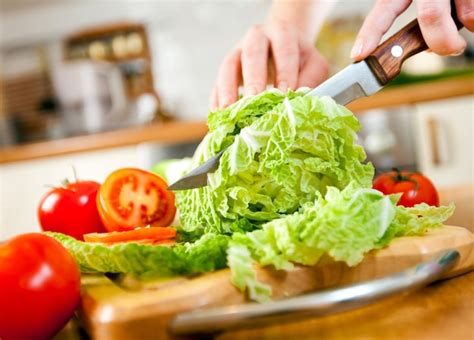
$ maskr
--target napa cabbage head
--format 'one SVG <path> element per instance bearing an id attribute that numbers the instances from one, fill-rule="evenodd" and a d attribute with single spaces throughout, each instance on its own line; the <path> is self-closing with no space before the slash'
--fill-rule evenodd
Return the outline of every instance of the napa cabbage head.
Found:
<path id="1" fill-rule="evenodd" d="M 306 203 L 315 201 L 319 194 L 325 195 L 329 186 L 341 189 L 353 182 L 358 188 L 370 187 L 373 175 L 373 165 L 363 163 L 366 156 L 362 147 L 356 144 L 356 133 L 360 127 L 359 122 L 351 112 L 328 97 L 305 96 L 306 90 L 290 91 L 285 94 L 275 89 L 256 96 L 246 97 L 227 108 L 211 112 L 208 121 L 209 131 L 195 153 L 189 168 L 195 168 L 225 148 L 218 170 L 208 175 L 208 187 L 177 192 L 177 203 L 183 228 L 189 231 L 199 229 L 205 232 L 228 233 L 253 230 L 264 223 L 296 212 Z"/>

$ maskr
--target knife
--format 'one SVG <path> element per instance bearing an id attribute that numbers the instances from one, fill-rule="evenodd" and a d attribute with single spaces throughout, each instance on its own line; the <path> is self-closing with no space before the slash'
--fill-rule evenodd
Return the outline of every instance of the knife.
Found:
<path id="1" fill-rule="evenodd" d="M 360 97 L 369 96 L 377 92 L 392 80 L 400 73 L 403 62 L 410 57 L 423 51 L 428 48 L 423 38 L 417 19 L 416 18 L 377 47 L 370 56 L 359 62 L 349 65 L 305 95 L 312 96 L 331 96 L 338 104 L 345 105 Z M 207 186 L 207 175 L 213 172 L 218 168 L 220 159 L 225 149 L 194 169 L 185 176 L 168 187 L 169 190 L 185 190 Z M 462 26 L 456 17 L 454 1 L 451 1 L 452 16 L 459 30 Z"/>
<path id="2" fill-rule="evenodd" d="M 258 303 L 250 303 L 205 309 L 199 309 L 189 312 L 185 312 L 177 315 L 170 321 L 169 328 L 172 333 L 178 335 L 187 335 L 213 332 L 240 327 L 258 326 L 270 322 L 281 322 L 291 320 L 300 320 L 304 317 L 311 317 L 328 315 L 361 307 L 390 296 L 397 294 L 409 292 L 441 279 L 445 273 L 454 267 L 461 257 L 457 250 L 448 250 L 435 258 L 419 264 L 404 271 L 380 278 L 372 280 L 303 295 L 262 304 Z"/>

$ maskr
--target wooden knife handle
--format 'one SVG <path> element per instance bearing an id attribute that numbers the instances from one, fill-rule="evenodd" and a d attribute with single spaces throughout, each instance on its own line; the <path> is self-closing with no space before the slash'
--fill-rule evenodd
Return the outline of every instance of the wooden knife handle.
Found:
<path id="1" fill-rule="evenodd" d="M 417 18 L 408 24 L 395 34 L 389 38 L 376 48 L 372 54 L 368 56 L 365 60 L 369 65 L 383 86 L 395 78 L 400 72 L 403 63 L 406 59 L 427 49 L 428 47 L 422 35 Z M 454 0 L 451 0 L 451 15 L 458 29 L 461 29 L 463 25 L 458 21 Z"/>

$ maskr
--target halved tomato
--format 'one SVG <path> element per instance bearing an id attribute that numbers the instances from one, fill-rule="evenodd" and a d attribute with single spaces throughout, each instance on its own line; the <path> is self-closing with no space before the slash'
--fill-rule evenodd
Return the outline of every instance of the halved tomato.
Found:
<path id="1" fill-rule="evenodd" d="M 106 233 L 91 233 L 83 235 L 86 242 L 96 243 L 94 242 L 107 243 L 114 243 L 132 241 L 136 241 L 140 242 L 145 241 L 152 243 L 156 241 L 168 240 L 176 237 L 176 230 L 172 228 L 156 227 L 147 227 L 145 228 L 138 228 L 133 230 L 127 231 L 117 231 Z"/>
<path id="2" fill-rule="evenodd" d="M 109 231 L 119 231 L 130 230 L 140 227 L 151 225 L 155 227 L 165 227 L 170 225 L 174 218 L 176 212 L 174 192 L 167 190 L 167 183 L 156 174 L 135 168 L 125 168 L 116 171 L 110 174 L 102 185 L 97 196 L 97 204 L 98 210 L 105 227 Z"/>

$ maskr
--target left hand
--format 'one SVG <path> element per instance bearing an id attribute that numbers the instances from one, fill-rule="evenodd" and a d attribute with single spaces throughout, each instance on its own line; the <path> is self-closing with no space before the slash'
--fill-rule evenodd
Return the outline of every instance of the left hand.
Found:
<path id="1" fill-rule="evenodd" d="M 424 38 L 431 51 L 441 55 L 458 55 L 462 53 L 466 46 L 466 41 L 461 37 L 451 16 L 451 9 L 450 0 L 416 0 L 416 6 L 418 21 Z M 357 61 L 364 59 L 378 46 L 382 37 L 391 26 L 396 18 L 407 9 L 413 0 L 377 0 L 375 5 L 366 18 L 359 32 L 351 53 L 351 58 Z M 474 31 L 474 0 L 455 0 L 458 19 L 470 32 Z"/>

